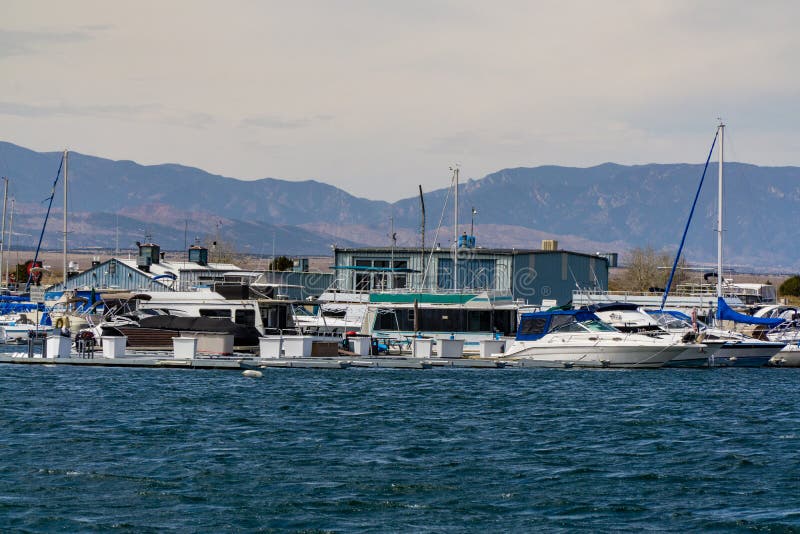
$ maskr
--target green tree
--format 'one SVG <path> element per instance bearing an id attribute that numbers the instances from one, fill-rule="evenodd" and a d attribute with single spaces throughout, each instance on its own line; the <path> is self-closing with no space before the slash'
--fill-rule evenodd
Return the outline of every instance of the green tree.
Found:
<path id="1" fill-rule="evenodd" d="M 779 294 L 782 296 L 800 296 L 800 275 L 796 275 L 789 278 L 783 282 L 779 288 Z"/>
<path id="2" fill-rule="evenodd" d="M 292 269 L 294 265 L 293 259 L 285 256 L 278 256 L 274 261 L 269 263 L 269 270 L 276 271 L 288 271 Z"/>

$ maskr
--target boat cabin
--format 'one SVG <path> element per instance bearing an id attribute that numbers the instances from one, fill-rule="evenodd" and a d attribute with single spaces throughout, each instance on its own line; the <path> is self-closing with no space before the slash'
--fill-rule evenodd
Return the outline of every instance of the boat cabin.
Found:
<path id="1" fill-rule="evenodd" d="M 583 310 L 553 310 L 549 311 L 523 314 L 517 331 L 516 340 L 521 341 L 534 341 L 540 339 L 548 334 L 556 332 L 562 333 L 567 332 L 614 332 L 616 329 L 600 320 L 594 313 Z"/>

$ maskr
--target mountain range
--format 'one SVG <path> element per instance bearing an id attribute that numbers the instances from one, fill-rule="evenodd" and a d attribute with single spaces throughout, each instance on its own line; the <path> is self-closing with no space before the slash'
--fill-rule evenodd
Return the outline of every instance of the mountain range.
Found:
<path id="1" fill-rule="evenodd" d="M 69 159 L 69 246 L 77 248 L 119 248 L 126 251 L 148 234 L 166 250 L 180 250 L 198 238 L 203 242 L 221 241 L 242 252 L 257 254 L 330 255 L 331 246 L 389 246 L 392 224 L 399 246 L 420 246 L 421 214 L 418 187 L 412 177 L 408 179 L 409 198 L 392 203 L 365 199 L 319 181 L 289 181 L 271 178 L 248 181 L 211 174 L 196 168 L 173 164 L 144 166 L 131 161 L 117 161 L 71 152 Z M 460 184 L 460 229 L 468 232 L 473 221 L 479 247 L 539 248 L 541 239 L 558 239 L 562 248 L 588 252 L 625 252 L 635 247 L 650 246 L 658 250 L 676 250 L 704 167 L 699 164 L 654 164 L 626 166 L 609 163 L 587 168 L 551 166 L 506 169 Z M 800 197 L 800 167 L 766 167 L 740 163 L 725 163 L 725 236 L 726 264 L 786 271 L 800 270 L 800 260 L 795 243 Z M 9 195 L 15 198 L 12 247 L 30 249 L 36 245 L 62 153 L 33 151 L 7 142 L 0 142 L 0 173 L 10 179 Z M 713 262 L 716 257 L 716 163 L 709 168 L 686 243 L 685 256 L 692 263 Z M 425 243 L 449 246 L 453 236 L 452 193 L 448 183 L 440 189 L 424 193 L 426 215 Z M 61 223 L 51 219 L 42 246 L 57 250 L 61 245 Z M 60 180 L 55 193 L 52 217 L 62 216 L 63 194 Z"/>

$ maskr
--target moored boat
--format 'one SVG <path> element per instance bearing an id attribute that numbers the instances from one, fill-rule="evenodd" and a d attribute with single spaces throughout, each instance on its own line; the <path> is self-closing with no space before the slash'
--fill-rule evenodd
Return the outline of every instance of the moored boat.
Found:
<path id="1" fill-rule="evenodd" d="M 594 313 L 583 310 L 551 310 L 546 312 L 526 313 L 522 315 L 515 340 L 509 344 L 505 352 L 499 356 L 505 359 L 525 360 L 526 365 L 546 367 L 631 368 L 658 368 L 688 348 L 687 344 L 640 334 L 624 333 L 601 321 Z"/>
<path id="2" fill-rule="evenodd" d="M 698 341 L 698 332 L 692 329 L 690 324 L 677 327 L 669 321 L 662 322 L 667 316 L 652 315 L 634 304 L 628 303 L 611 303 L 607 304 L 597 304 L 586 308 L 594 313 L 603 321 L 624 333 L 632 333 L 661 339 L 675 343 L 686 343 L 686 349 L 666 363 L 666 367 L 692 367 L 705 368 L 709 367 L 711 362 L 710 357 L 721 347 L 724 342 L 713 342 Z"/>

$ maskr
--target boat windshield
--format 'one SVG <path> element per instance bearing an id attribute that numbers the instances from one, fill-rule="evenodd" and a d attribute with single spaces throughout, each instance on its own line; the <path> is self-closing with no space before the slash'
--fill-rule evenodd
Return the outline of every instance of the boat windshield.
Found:
<path id="1" fill-rule="evenodd" d="M 664 313 L 665 314 L 659 314 L 654 316 L 659 324 L 661 326 L 669 330 L 676 329 L 680 329 L 691 328 L 692 324 L 679 317 Z"/>
<path id="2" fill-rule="evenodd" d="M 570 332 L 583 332 L 587 331 L 592 332 L 616 332 L 617 329 L 608 324 L 596 319 L 592 319 L 579 322 L 574 321 L 560 326 L 556 328 L 551 328 L 550 332 L 558 331 L 559 333 Z"/>
<path id="3" fill-rule="evenodd" d="M 588 320 L 581 323 L 580 324 L 589 331 L 594 332 L 615 332 L 618 330 L 610 325 L 598 320 L 594 319 L 592 320 Z"/>

